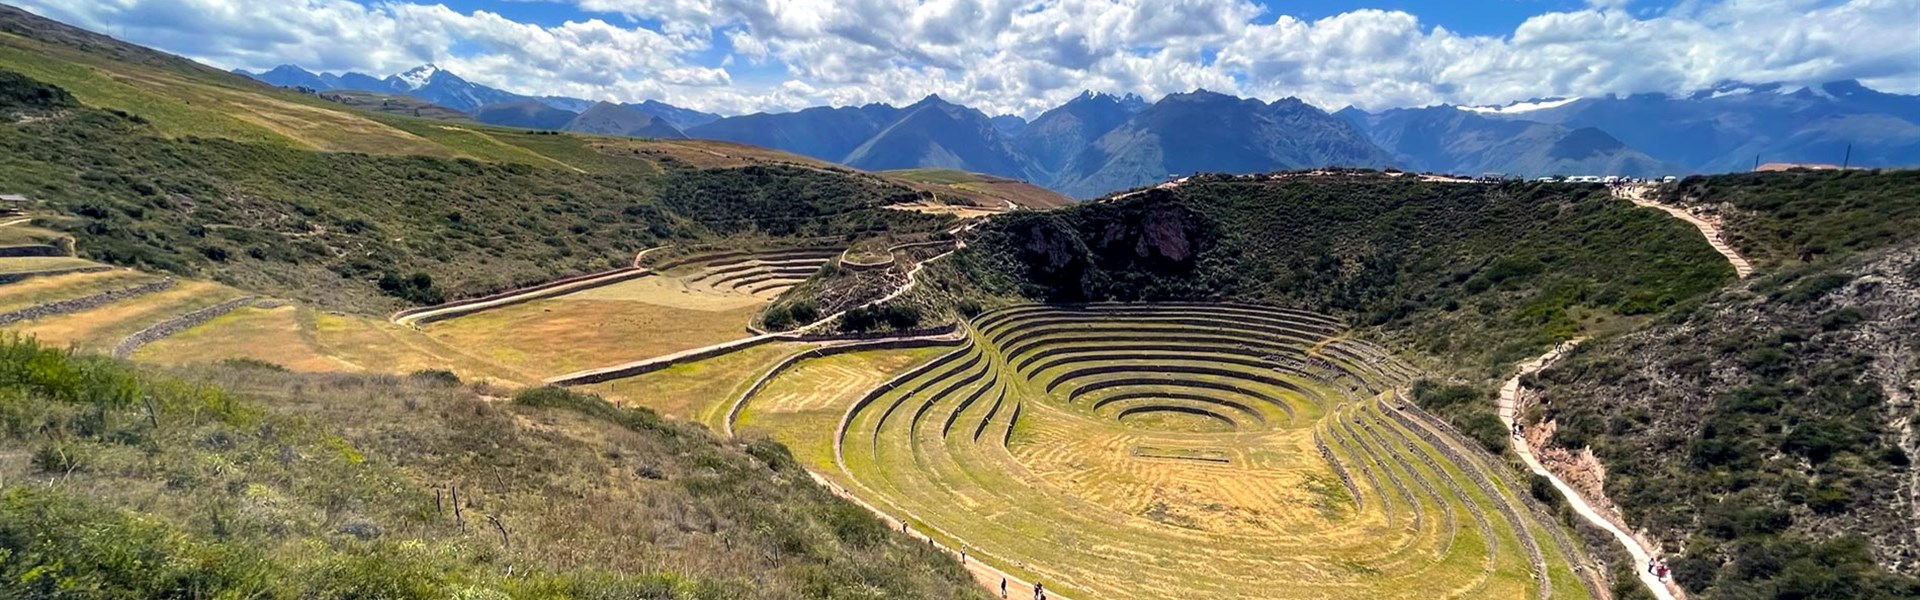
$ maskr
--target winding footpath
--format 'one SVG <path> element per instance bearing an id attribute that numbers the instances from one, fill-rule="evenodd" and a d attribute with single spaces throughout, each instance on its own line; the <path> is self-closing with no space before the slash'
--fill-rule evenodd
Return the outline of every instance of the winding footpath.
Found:
<path id="1" fill-rule="evenodd" d="M 1510 437 L 1514 449 L 1532 473 L 1547 479 L 1566 500 L 1577 515 L 1612 535 L 1633 558 L 1632 567 L 1645 587 L 1659 600 L 1676 600 L 1685 597 L 1676 589 L 1647 571 L 1645 567 L 1655 555 L 1632 535 L 1591 505 L 1582 494 L 1549 470 L 1534 455 L 1529 445 L 1521 437 Z M 1503 384 L 1496 402 L 1499 419 L 1511 430 L 1516 422 L 1516 409 L 1523 377 L 1537 372 L 1552 364 L 1573 350 L 1583 340 L 1578 339 L 1558 345 L 1546 354 L 1521 365 L 1517 374 Z"/>
<path id="2" fill-rule="evenodd" d="M 1705 237 L 1714 250 L 1727 259 L 1735 269 L 1738 278 L 1745 279 L 1753 273 L 1754 267 L 1725 241 L 1718 226 L 1689 212 L 1684 209 L 1663 204 L 1646 198 L 1647 186 L 1628 186 L 1614 188 L 1614 195 L 1627 200 L 1638 206 L 1661 210 L 1696 227 Z"/>

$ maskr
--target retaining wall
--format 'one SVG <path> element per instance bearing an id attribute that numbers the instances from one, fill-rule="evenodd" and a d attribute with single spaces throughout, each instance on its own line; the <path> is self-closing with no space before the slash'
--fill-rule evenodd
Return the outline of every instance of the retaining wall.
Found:
<path id="1" fill-rule="evenodd" d="M 14 283 L 37 277 L 47 277 L 74 274 L 111 271 L 114 267 L 103 265 L 29 272 L 0 274 L 0 285 Z"/>
<path id="2" fill-rule="evenodd" d="M 485 309 L 506 307 L 563 293 L 572 293 L 606 286 L 647 275 L 653 272 L 642 268 L 625 267 L 591 274 L 566 278 L 537 285 L 475 298 L 400 311 L 393 314 L 389 319 L 396 322 L 411 316 L 431 312 L 465 307 L 494 302 L 502 302 Z M 417 319 L 416 324 L 422 324 L 456 317 L 475 311 L 466 311 Z M 592 282 L 592 285 L 578 285 L 584 282 Z"/>
<path id="3" fill-rule="evenodd" d="M 133 297 L 161 291 L 172 287 L 176 282 L 171 277 L 156 282 L 98 293 L 82 297 L 40 304 L 16 311 L 0 314 L 0 327 L 18 322 L 83 311 Z"/>
<path id="4" fill-rule="evenodd" d="M 49 245 L 21 245 L 19 246 L 0 246 L 0 257 L 66 257 L 71 255 L 65 249 Z"/>
<path id="5" fill-rule="evenodd" d="M 218 304 L 163 321 L 133 334 L 122 340 L 113 350 L 113 356 L 117 358 L 130 358 L 134 352 L 143 346 L 199 325 L 243 307 L 250 306 L 270 307 L 280 305 L 278 301 L 261 299 L 256 297 L 241 297 Z"/>

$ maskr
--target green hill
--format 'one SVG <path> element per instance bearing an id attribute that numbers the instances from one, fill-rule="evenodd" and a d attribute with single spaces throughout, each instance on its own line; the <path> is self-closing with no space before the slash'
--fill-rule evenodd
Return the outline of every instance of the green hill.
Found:
<path id="1" fill-rule="evenodd" d="M 922 193 L 884 178 L 775 152 L 723 143 L 586 137 L 361 111 L 50 22 L 10 8 L 0 8 L 0 62 L 8 97 L 40 94 L 61 103 L 0 124 L 0 178 L 11 192 L 45 200 L 53 226 L 74 236 L 84 256 L 115 264 L 217 279 L 236 287 L 347 310 L 374 312 L 487 292 L 626 265 L 637 251 L 656 245 L 728 238 L 839 237 L 932 231 L 947 218 L 882 208 Z"/>

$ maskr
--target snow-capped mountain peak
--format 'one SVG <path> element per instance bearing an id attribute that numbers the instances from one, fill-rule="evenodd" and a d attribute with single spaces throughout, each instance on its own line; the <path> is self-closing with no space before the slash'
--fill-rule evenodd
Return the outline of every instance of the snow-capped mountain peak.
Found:
<path id="1" fill-rule="evenodd" d="M 393 76 L 410 90 L 417 90 L 427 85 L 434 76 L 442 72 L 437 66 L 431 62 Z"/>
<path id="2" fill-rule="evenodd" d="M 1578 101 L 1580 97 L 1569 97 L 1565 98 L 1548 98 L 1514 102 L 1503 106 L 1458 106 L 1460 110 L 1485 114 L 1493 114 L 1512 115 L 1560 107 Z"/>

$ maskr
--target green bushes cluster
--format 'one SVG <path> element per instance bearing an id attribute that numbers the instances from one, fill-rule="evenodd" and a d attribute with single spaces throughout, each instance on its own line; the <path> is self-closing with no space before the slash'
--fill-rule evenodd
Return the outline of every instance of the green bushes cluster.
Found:
<path id="1" fill-rule="evenodd" d="M 841 318 L 840 329 L 846 332 L 866 332 L 880 330 L 908 330 L 919 326 L 921 319 L 921 312 L 915 307 L 890 302 L 881 305 L 856 307 L 845 312 Z"/>
<path id="2" fill-rule="evenodd" d="M 813 302 L 802 300 L 788 303 L 777 304 L 771 307 L 764 313 L 763 322 L 768 329 L 779 331 L 815 322 L 820 318 L 819 310 Z"/>
<path id="3" fill-rule="evenodd" d="M 1906 598 L 1920 594 L 1920 580 L 1881 569 L 1867 544 L 1868 536 L 1884 541 L 1882 527 L 1904 528 L 1871 517 L 1905 509 L 1888 501 L 1902 493 L 1912 462 L 1887 418 L 1886 376 L 1876 368 L 1879 350 L 1855 337 L 1857 327 L 1887 327 L 1857 306 L 1833 307 L 1828 297 L 1857 278 L 1845 261 L 1824 261 L 1766 277 L 1744 293 L 1729 293 L 1631 336 L 1590 345 L 1535 378 L 1550 399 L 1545 417 L 1559 424 L 1554 443 L 1571 449 L 1590 447 L 1607 467 L 1607 491 L 1632 522 L 1677 545 L 1673 574 L 1697 598 Z M 1648 356 L 1660 357 L 1649 370 Z"/>
<path id="4" fill-rule="evenodd" d="M 1411 392 L 1415 403 L 1422 408 L 1443 418 L 1491 452 L 1504 453 L 1510 444 L 1510 432 L 1502 423 L 1495 412 L 1495 403 L 1492 394 L 1479 387 L 1455 384 L 1444 384 L 1424 379 L 1415 382 Z"/>
<path id="5" fill-rule="evenodd" d="M 16 72 L 0 69 L 0 113 L 24 110 L 49 110 L 78 107 L 78 103 L 66 90 L 36 81 Z"/>

